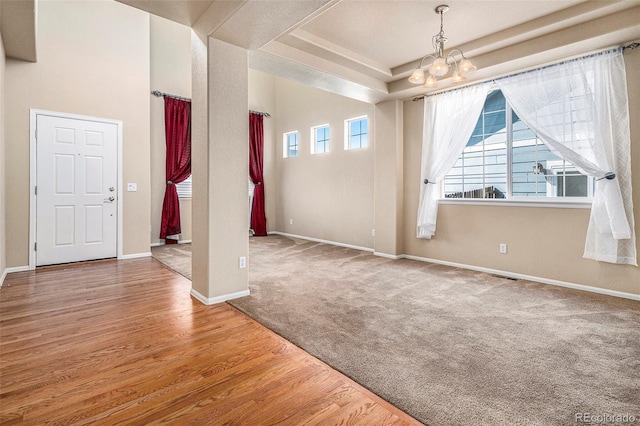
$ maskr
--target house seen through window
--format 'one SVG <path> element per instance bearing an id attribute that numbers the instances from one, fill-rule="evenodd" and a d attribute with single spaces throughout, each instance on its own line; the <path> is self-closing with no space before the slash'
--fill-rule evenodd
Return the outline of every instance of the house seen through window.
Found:
<path id="1" fill-rule="evenodd" d="M 591 197 L 593 193 L 593 178 L 580 174 L 574 166 L 552 153 L 536 134 L 527 127 L 511 109 L 501 91 L 495 90 L 488 95 L 474 130 L 463 152 L 444 180 L 444 198 L 501 198 L 544 197 L 548 199 L 556 197 Z"/>

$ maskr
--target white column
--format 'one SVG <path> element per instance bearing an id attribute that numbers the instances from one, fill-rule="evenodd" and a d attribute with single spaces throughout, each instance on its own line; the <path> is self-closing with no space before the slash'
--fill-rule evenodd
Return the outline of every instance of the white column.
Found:
<path id="1" fill-rule="evenodd" d="M 375 105 L 374 134 L 375 141 L 374 150 L 374 215 L 375 231 L 374 250 L 376 254 L 394 256 L 402 254 L 403 246 L 402 239 L 403 217 L 403 102 L 398 100 L 390 100 Z"/>
<path id="2" fill-rule="evenodd" d="M 248 170 L 248 55 L 246 50 L 218 40 L 199 36 L 194 32 L 192 36 L 192 152 L 193 194 L 192 295 L 206 304 L 216 303 L 249 294 L 247 270 L 239 268 L 239 257 L 248 258 L 248 227 L 246 218 L 248 214 L 247 182 Z"/>

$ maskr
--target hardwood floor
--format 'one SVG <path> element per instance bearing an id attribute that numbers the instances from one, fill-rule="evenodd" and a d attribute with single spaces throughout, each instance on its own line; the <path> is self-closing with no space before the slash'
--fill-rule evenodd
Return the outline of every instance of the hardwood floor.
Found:
<path id="1" fill-rule="evenodd" d="M 262 425 L 269 424 L 320 424 L 407 425 L 420 423 L 233 308 L 227 304 L 206 306 L 189 297 L 191 282 L 150 258 L 132 260 L 93 262 L 8 275 L 0 292 L 0 424 L 87 424 L 149 423 Z"/>

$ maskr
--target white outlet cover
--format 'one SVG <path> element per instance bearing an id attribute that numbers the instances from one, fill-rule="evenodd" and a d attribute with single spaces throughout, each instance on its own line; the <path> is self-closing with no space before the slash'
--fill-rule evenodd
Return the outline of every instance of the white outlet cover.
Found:
<path id="1" fill-rule="evenodd" d="M 127 183 L 127 191 L 132 192 L 138 191 L 137 190 L 137 183 Z"/>

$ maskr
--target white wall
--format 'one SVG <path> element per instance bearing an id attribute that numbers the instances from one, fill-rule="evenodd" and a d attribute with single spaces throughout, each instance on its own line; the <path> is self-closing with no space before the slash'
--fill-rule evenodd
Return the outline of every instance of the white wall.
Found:
<path id="1" fill-rule="evenodd" d="M 371 232 L 374 222 L 373 174 L 374 170 L 374 105 L 357 101 L 306 86 L 280 78 L 276 78 L 276 110 L 275 159 L 277 187 L 276 202 L 276 229 L 282 232 L 369 248 L 374 248 Z M 366 149 L 344 150 L 344 120 L 365 115 L 369 117 L 369 145 Z M 310 127 L 330 124 L 330 148 L 328 153 L 310 154 Z M 299 130 L 299 156 L 294 158 L 283 158 L 282 133 Z"/>
<path id="2" fill-rule="evenodd" d="M 386 111 L 388 116 L 369 125 L 378 136 L 389 140 L 373 142 L 383 145 L 374 164 L 373 149 L 349 152 L 343 150 L 342 122 L 344 118 L 367 114 L 373 118 L 374 106 L 347 99 L 276 77 L 276 130 L 274 138 L 276 219 L 276 231 L 377 249 L 387 254 L 403 254 L 560 281 L 633 294 L 640 294 L 640 268 L 628 265 L 616 265 L 582 258 L 590 209 L 455 205 L 449 204 L 439 206 L 437 235 L 431 240 L 417 239 L 415 235 L 416 215 L 419 196 L 423 102 L 403 101 L 402 111 L 394 112 L 393 102 L 375 105 L 376 114 Z M 636 230 L 640 229 L 640 121 L 631 119 L 631 150 L 635 223 Z M 309 127 L 325 123 L 331 123 L 331 150 L 330 154 L 310 155 Z M 633 72 L 627 71 L 630 117 L 640 116 L 640 82 Z M 300 157 L 282 159 L 282 133 L 297 130 L 300 135 Z M 640 69 L 640 48 L 624 52 L 627 70 Z M 392 231 L 386 237 L 382 232 L 374 239 L 369 235 L 375 219 Z M 378 183 L 377 197 L 386 196 L 390 201 L 387 206 L 382 199 L 374 205 L 374 181 Z M 506 256 L 498 253 L 499 243 L 508 243 L 509 252 Z M 394 145 L 393 140 L 404 140 L 402 146 Z M 398 234 L 393 236 L 393 220 Z M 399 116 L 401 128 L 396 128 Z M 400 187 L 393 189 L 399 179 Z M 398 205 L 393 204 L 393 199 L 398 199 Z"/>
<path id="3" fill-rule="evenodd" d="M 150 65 L 151 69 L 150 78 L 151 89 L 188 98 L 191 98 L 191 28 L 157 16 L 151 15 L 150 19 Z M 150 184 L 151 196 L 151 227 L 150 240 L 153 245 L 161 242 L 159 237 L 163 202 L 165 189 L 165 165 L 166 151 L 164 125 L 164 102 L 162 97 L 150 96 L 151 110 L 151 180 Z M 182 240 L 192 240 L 191 199 L 180 199 L 182 233 L 178 239 Z"/>
<path id="4" fill-rule="evenodd" d="M 6 69 L 5 140 L 6 176 L 12 176 L 12 185 L 6 188 L 6 203 L 12 207 L 6 211 L 7 246 L 12 248 L 7 254 L 7 267 L 19 267 L 29 265 L 29 109 L 33 108 L 114 119 L 123 121 L 123 182 L 137 182 L 137 192 L 124 192 L 119 195 L 124 207 L 123 254 L 149 253 L 150 163 L 150 100 L 149 17 L 147 13 L 114 1 L 93 1 L 87 2 L 46 0 L 38 2 L 38 63 L 29 63 L 8 59 Z"/>
<path id="5" fill-rule="evenodd" d="M 6 166 L 5 163 L 5 111 L 4 107 L 5 103 L 5 53 L 4 46 L 1 34 L 0 35 L 0 286 L 4 278 L 6 266 L 6 246 L 5 219 L 6 215 L 5 175 Z"/>
<path id="6" fill-rule="evenodd" d="M 404 106 L 404 134 L 405 138 L 404 155 L 404 194 L 404 254 L 522 274 L 640 295 L 640 268 L 628 265 L 618 265 L 584 259 L 583 254 L 587 227 L 589 222 L 590 209 L 456 205 L 448 204 L 439 206 L 437 232 L 432 240 L 416 239 L 415 232 L 419 196 L 423 102 L 405 101 Z M 636 233 L 640 224 L 640 120 L 631 119 L 631 154 L 635 224 Z M 640 69 L 640 49 L 625 51 L 629 97 L 630 117 L 640 117 L 640 81 L 633 70 Z M 497 252 L 500 243 L 508 243 L 508 255 L 502 255 Z"/>

